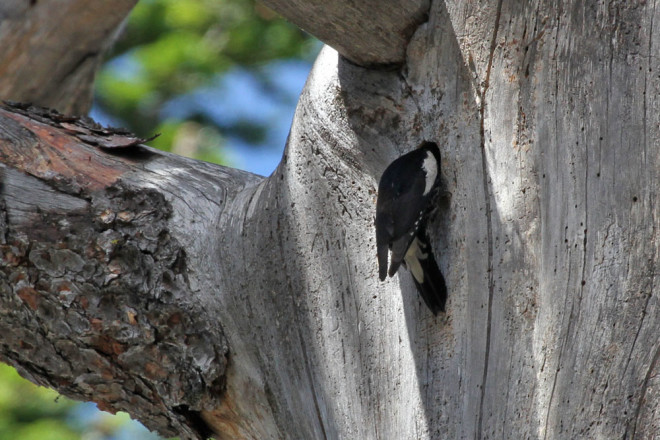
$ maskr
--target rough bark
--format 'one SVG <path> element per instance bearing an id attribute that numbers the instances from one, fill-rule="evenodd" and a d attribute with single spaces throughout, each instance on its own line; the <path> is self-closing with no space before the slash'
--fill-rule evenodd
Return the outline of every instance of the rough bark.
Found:
<path id="1" fill-rule="evenodd" d="M 190 284 L 191 275 L 199 269 L 198 256 L 189 254 L 200 236 L 198 225 L 218 210 L 213 208 L 254 178 L 235 170 L 211 168 L 202 163 L 136 146 L 103 151 L 98 145 L 127 145 L 136 140 L 56 114 L 5 108 L 0 110 L 0 156 L 2 160 L 2 267 L 0 305 L 1 356 L 31 380 L 78 399 L 96 401 L 103 410 L 126 410 L 150 428 L 169 436 L 196 437 L 207 432 L 198 411 L 219 406 L 219 397 L 225 385 L 228 349 L 222 329 L 208 311 L 213 310 L 207 291 L 197 294 L 198 287 Z M 188 206 L 186 199 L 197 200 Z"/>
<path id="2" fill-rule="evenodd" d="M 107 399 L 104 389 L 114 381 L 100 373 L 74 389 L 51 378 L 69 377 L 20 345 L 21 337 L 1 344 L 2 355 L 34 378 L 78 397 L 102 397 L 149 422 L 159 407 L 168 423 L 156 424 L 192 437 L 199 431 L 197 413 L 224 438 L 650 438 L 660 430 L 660 356 L 658 300 L 659 253 L 660 87 L 656 9 L 653 4 L 499 3 L 433 2 L 428 20 L 413 33 L 401 72 L 358 68 L 327 48 L 320 55 L 300 100 L 284 157 L 274 175 L 264 179 L 143 149 L 116 156 L 80 142 L 78 130 L 51 148 L 68 154 L 21 154 L 5 164 L 4 188 L 29 188 L 31 204 L 3 189 L 5 247 L 24 236 L 22 257 L 3 259 L 3 315 L 4 335 L 25 334 L 56 346 L 58 332 L 80 340 L 52 356 L 83 359 L 84 348 L 102 354 L 127 375 L 140 377 L 159 399 L 140 414 L 129 398 Z M 378 283 L 373 230 L 375 183 L 387 163 L 423 140 L 437 141 L 443 154 L 443 179 L 451 197 L 430 224 L 434 248 L 451 290 L 446 314 L 435 319 L 420 302 L 408 274 Z M 123 361 L 123 348 L 146 343 L 116 329 L 132 325 L 125 304 L 135 310 L 139 328 L 155 326 L 172 310 L 181 309 L 191 322 L 170 333 L 169 345 L 138 348 L 158 358 L 166 347 L 179 347 L 171 374 L 185 384 L 191 373 L 203 386 L 160 391 L 159 380 Z M 9 117 L 13 135 L 0 134 L 2 155 L 21 139 L 43 138 L 32 148 L 46 148 L 40 124 Z M 64 321 L 48 319 L 73 307 L 83 317 L 101 316 L 102 328 L 70 325 L 69 333 L 54 326 Z M 106 227 L 137 250 L 105 254 L 101 234 Z M 197 368 L 187 341 L 201 332 L 209 363 Z M 76 240 L 56 239 L 78 224 L 94 252 L 70 249 Z M 76 287 L 67 307 L 56 287 L 63 277 Z M 169 257 L 155 258 L 162 243 L 140 245 L 155 233 L 168 243 Z M 180 293 L 165 296 L 173 301 L 146 307 L 163 287 Z M 79 167 L 89 156 L 103 165 L 93 174 Z M 117 270 L 119 292 L 100 283 Z M 176 248 L 185 252 L 185 268 L 172 259 Z M 97 300 L 85 310 L 77 303 L 88 295 Z M 118 343 L 106 354 L 106 332 Z M 187 410 L 190 422 L 171 408 L 173 404 Z M 47 225 L 56 238 L 49 242 L 41 231 Z M 107 207 L 113 215 L 108 227 L 101 215 Z M 139 194 L 145 208 L 128 203 Z M 89 292 L 76 283 L 99 285 Z M 149 222 L 123 225 L 146 217 Z"/>
<path id="3" fill-rule="evenodd" d="M 51 107 L 70 114 L 87 114 L 92 104 L 92 87 L 94 76 L 106 50 L 112 43 L 120 25 L 137 0 L 102 1 L 60 0 L 56 2 L 31 0 L 3 0 L 0 4 L 0 99 L 34 103 L 36 105 Z"/>

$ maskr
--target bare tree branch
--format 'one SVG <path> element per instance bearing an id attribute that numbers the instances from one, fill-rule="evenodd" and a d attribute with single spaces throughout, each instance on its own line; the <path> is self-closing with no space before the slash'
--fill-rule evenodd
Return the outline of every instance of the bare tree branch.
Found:
<path id="1" fill-rule="evenodd" d="M 54 3 L 47 1 L 3 0 L 0 4 L 0 99 L 28 102 L 57 109 L 68 114 L 86 114 L 91 107 L 94 76 L 106 50 L 113 42 L 119 26 L 138 0 L 103 1 L 63 0 Z"/>
<path id="2" fill-rule="evenodd" d="M 51 112 L 7 107 L 0 109 L 0 151 L 3 173 L 2 267 L 0 305 L 1 356 L 34 382 L 54 388 L 72 398 L 96 401 L 103 410 L 126 410 L 150 428 L 168 436 L 201 437 L 209 433 L 199 414 L 204 409 L 217 408 L 225 385 L 228 350 L 226 339 L 214 319 L 212 294 L 191 285 L 190 253 L 197 229 L 205 230 L 222 203 L 243 184 L 257 180 L 246 173 L 192 161 L 140 146 L 123 148 L 110 155 L 97 146 L 111 136 L 120 145 L 122 135 Z M 196 203 L 187 203 L 185 199 L 195 197 Z"/>
<path id="3" fill-rule="evenodd" d="M 386 65 L 399 65 L 404 63 L 407 45 L 413 33 L 419 25 L 428 19 L 429 0 L 417 0 L 404 2 L 389 0 L 385 1 L 373 0 L 358 1 L 354 0 L 327 1 L 283 0 L 264 0 L 265 3 L 295 24 L 334 48 L 345 57 L 355 63 L 363 66 Z"/>

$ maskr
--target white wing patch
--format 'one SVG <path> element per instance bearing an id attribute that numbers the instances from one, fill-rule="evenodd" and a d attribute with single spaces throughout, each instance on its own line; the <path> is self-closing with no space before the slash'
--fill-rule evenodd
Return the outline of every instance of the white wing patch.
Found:
<path id="1" fill-rule="evenodd" d="M 415 237 L 405 255 L 404 260 L 406 264 L 406 267 L 411 273 L 418 283 L 423 284 L 424 280 L 424 273 L 420 261 L 425 259 L 429 256 L 424 251 L 422 243 Z"/>
<path id="2" fill-rule="evenodd" d="M 432 153 L 427 151 L 427 156 L 424 160 L 422 166 L 425 173 L 425 188 L 423 194 L 424 196 L 427 195 L 432 188 L 435 182 L 437 175 L 437 163 L 435 158 Z"/>

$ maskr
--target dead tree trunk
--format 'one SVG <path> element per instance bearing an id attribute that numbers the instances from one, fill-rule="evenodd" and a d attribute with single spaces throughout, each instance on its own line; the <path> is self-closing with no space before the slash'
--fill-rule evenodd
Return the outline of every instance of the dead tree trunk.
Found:
<path id="1" fill-rule="evenodd" d="M 199 438 L 211 429 L 221 438 L 357 438 L 362 439 L 483 438 L 650 438 L 660 431 L 658 278 L 659 274 L 660 70 L 656 9 L 652 3 L 595 5 L 500 2 L 493 3 L 433 2 L 413 34 L 392 24 L 405 48 L 401 66 L 391 69 L 400 49 L 365 51 L 364 35 L 349 55 L 353 61 L 388 65 L 388 69 L 359 67 L 324 48 L 302 93 L 282 163 L 267 179 L 138 147 L 107 148 L 136 141 L 58 116 L 5 107 L 0 114 L 0 155 L 3 165 L 1 239 L 0 354 L 29 378 L 80 399 L 94 399 L 110 410 L 123 409 L 165 435 Z M 450 290 L 447 314 L 435 319 L 421 304 L 407 273 L 380 284 L 377 275 L 373 222 L 376 180 L 388 162 L 426 139 L 441 145 L 444 184 L 452 196 L 429 228 Z M 353 22 L 393 23 L 378 16 L 394 8 L 369 8 L 367 1 Z M 359 34 L 337 28 L 329 37 L 341 49 Z M 300 23 L 317 36 L 327 20 Z M 329 2 L 315 13 L 351 2 Z M 374 41 L 384 30 L 374 26 Z M 409 17 L 421 17 L 416 5 Z"/>

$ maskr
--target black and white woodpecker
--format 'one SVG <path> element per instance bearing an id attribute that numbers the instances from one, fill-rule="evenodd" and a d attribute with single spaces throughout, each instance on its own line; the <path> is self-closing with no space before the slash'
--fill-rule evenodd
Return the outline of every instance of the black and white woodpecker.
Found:
<path id="1" fill-rule="evenodd" d="M 440 165 L 440 154 L 437 144 L 430 142 L 424 142 L 416 149 L 396 159 L 386 168 L 379 182 L 376 210 L 376 227 L 377 249 L 380 280 L 384 280 L 388 274 L 392 277 L 402 263 L 412 275 L 415 284 L 422 298 L 434 315 L 444 310 L 447 297 L 447 290 L 444 278 L 436 262 L 426 231 L 427 217 L 432 208 L 432 201 L 439 185 Z M 390 267 L 388 271 L 388 254 L 391 249 Z"/>

